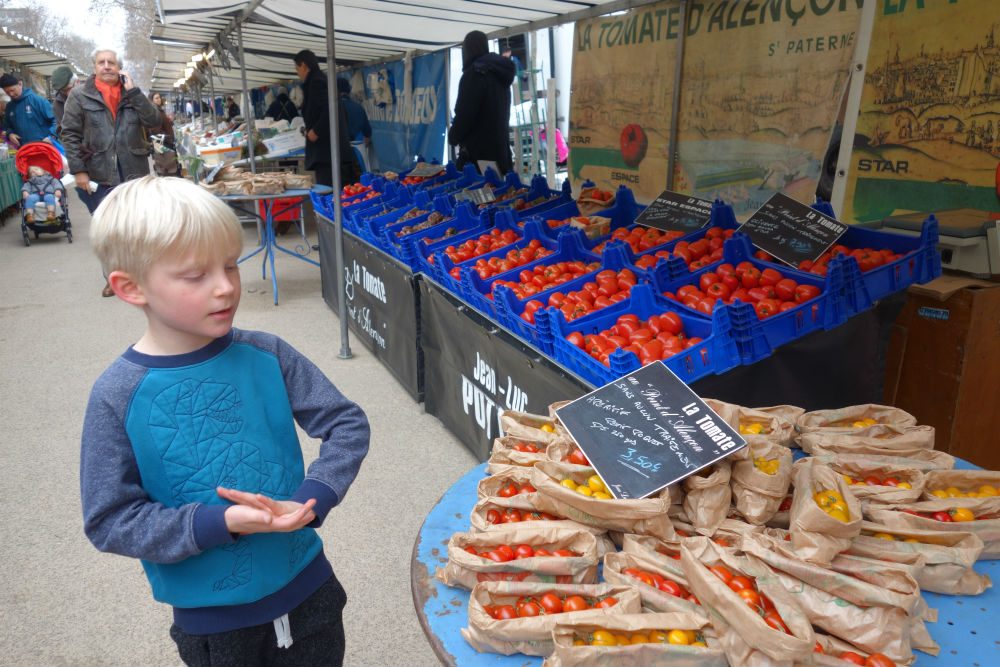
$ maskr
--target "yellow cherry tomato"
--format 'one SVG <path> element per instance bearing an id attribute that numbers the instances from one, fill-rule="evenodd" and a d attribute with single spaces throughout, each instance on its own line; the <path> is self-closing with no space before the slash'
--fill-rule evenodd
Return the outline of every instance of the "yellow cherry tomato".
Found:
<path id="1" fill-rule="evenodd" d="M 897 484 L 897 488 L 906 489 L 912 489 L 912 485 L 910 483 L 906 482 L 900 482 Z"/>
<path id="2" fill-rule="evenodd" d="M 595 491 L 592 495 L 593 498 L 604 500 L 609 500 L 613 499 L 613 496 L 605 491 Z"/>
<path id="3" fill-rule="evenodd" d="M 852 427 L 857 428 L 864 428 L 866 425 L 864 421 L 860 420 L 852 422 Z"/>
<path id="4" fill-rule="evenodd" d="M 621 646 L 625 646 L 631 644 L 629 637 L 623 634 L 615 634 L 617 645 Z"/>
<path id="5" fill-rule="evenodd" d="M 834 510 L 832 509 L 828 511 L 829 516 L 839 521 L 846 523 L 850 520 L 849 513 L 842 511 L 838 509 Z"/>
<path id="6" fill-rule="evenodd" d="M 848 485 L 851 485 L 856 484 L 854 480 L 851 476 L 844 474 L 842 476 L 845 481 Z"/>
<path id="7" fill-rule="evenodd" d="M 630 638 L 630 644 L 639 644 L 650 643 L 649 637 L 642 633 L 633 633 Z"/>
<path id="8" fill-rule="evenodd" d="M 587 481 L 588 486 L 590 487 L 592 491 L 606 491 L 606 488 L 602 480 L 599 476 L 595 474 L 590 476 Z"/>
<path id="9" fill-rule="evenodd" d="M 821 508 L 826 509 L 831 505 L 842 500 L 839 493 L 835 495 L 835 492 L 826 490 L 815 493 L 813 497 L 815 501 Z"/>
<path id="10" fill-rule="evenodd" d="M 938 489 L 931 491 L 932 495 L 939 498 L 947 498 L 948 494 L 945 490 Z"/>
<path id="11" fill-rule="evenodd" d="M 892 535 L 884 532 L 873 533 L 872 537 L 885 540 L 891 541 L 895 541 L 896 538 Z"/>
<path id="12" fill-rule="evenodd" d="M 913 538 L 907 538 L 903 541 L 909 543 L 921 543 L 919 539 Z"/>
<path id="13" fill-rule="evenodd" d="M 700 641 L 697 641 L 692 643 L 691 642 L 690 646 L 695 647 L 703 647 L 707 648 L 707 646 L 704 642 Z"/>
<path id="14" fill-rule="evenodd" d="M 668 643 L 676 645 L 687 645 L 691 643 L 691 641 L 687 631 L 683 630 L 670 630 L 668 634 Z"/>
<path id="15" fill-rule="evenodd" d="M 575 640 L 574 638 L 573 645 L 576 646 L 583 646 L 587 645 L 585 641 L 584 640 L 580 638 L 576 638 Z"/>
<path id="16" fill-rule="evenodd" d="M 561 486 L 565 487 L 572 490 L 577 490 L 577 485 L 575 481 L 569 478 L 565 478 L 560 482 Z"/>
<path id="17" fill-rule="evenodd" d="M 991 485 L 982 485 L 978 490 L 979 494 L 983 497 L 992 497 L 998 495 L 998 489 Z"/>
<path id="18" fill-rule="evenodd" d="M 846 503 L 842 502 L 837 502 L 830 505 L 826 510 L 828 512 L 835 511 L 839 511 L 845 514 L 850 514 Z"/>
<path id="19" fill-rule="evenodd" d="M 952 486 L 944 490 L 948 497 L 962 497 L 963 493 L 956 487 Z"/>
<path id="20" fill-rule="evenodd" d="M 972 511 L 967 508 L 961 507 L 950 511 L 951 518 L 955 522 L 973 521 L 975 517 Z"/>
<path id="21" fill-rule="evenodd" d="M 555 427 L 550 424 L 543 424 L 540 428 L 541 430 L 546 432 L 549 433 L 554 433 L 555 431 Z"/>
<path id="22" fill-rule="evenodd" d="M 589 497 L 593 496 L 593 492 L 589 486 L 580 485 L 575 488 L 577 493 Z"/>
<path id="23" fill-rule="evenodd" d="M 595 630 L 592 634 L 591 641 L 591 645 L 600 646 L 613 646 L 617 645 L 617 641 L 613 633 L 607 630 Z"/>
<path id="24" fill-rule="evenodd" d="M 653 630 L 648 633 L 648 637 L 651 643 L 668 643 L 668 632 L 661 630 Z"/>

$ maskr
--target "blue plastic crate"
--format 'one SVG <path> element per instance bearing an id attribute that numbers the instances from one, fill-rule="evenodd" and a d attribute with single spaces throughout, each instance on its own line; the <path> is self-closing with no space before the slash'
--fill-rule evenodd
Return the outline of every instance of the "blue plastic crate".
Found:
<path id="1" fill-rule="evenodd" d="M 493 288 L 493 299 L 497 318 L 506 328 L 522 338 L 545 349 L 551 344 L 546 339 L 543 322 L 540 326 L 538 321 L 533 325 L 521 317 L 528 302 L 536 299 L 546 305 L 551 296 L 558 292 L 566 294 L 582 289 L 584 284 L 595 280 L 597 273 L 606 270 L 619 271 L 629 267 L 627 256 L 620 248 L 610 248 L 599 260 L 601 264 L 594 270 L 561 285 L 555 286 L 523 300 L 517 298 L 511 289 L 501 285 Z M 567 232 L 560 236 L 560 241 L 571 234 Z M 552 264 L 546 260 L 544 264 Z"/>
<path id="2" fill-rule="evenodd" d="M 740 348 L 743 364 L 751 364 L 770 355 L 778 347 L 815 331 L 832 329 L 840 325 L 854 314 L 845 295 L 845 276 L 852 268 L 841 258 L 832 261 L 827 276 L 823 278 L 788 269 L 753 257 L 753 246 L 744 234 L 735 234 L 724 244 L 724 261 L 735 265 L 747 260 L 759 270 L 771 268 L 801 284 L 809 284 L 820 288 L 821 294 L 810 301 L 763 320 L 758 319 L 752 304 L 735 303 L 731 308 L 731 320 L 734 338 Z M 656 282 L 658 293 L 675 292 L 684 285 L 698 285 L 702 275 L 716 270 L 713 264 L 667 283 Z M 686 313 L 700 314 L 677 301 L 659 295 L 659 298 Z M 675 257 L 668 260 L 668 264 L 683 264 L 683 260 Z"/>
<path id="3" fill-rule="evenodd" d="M 536 240 L 547 250 L 554 252 L 558 251 L 558 242 L 545 234 L 537 220 L 529 220 L 522 229 L 508 221 L 498 220 L 498 224 L 493 228 L 502 231 L 513 229 L 521 238 L 514 243 L 456 264 L 442 251 L 449 245 L 458 245 L 469 239 L 474 239 L 491 232 L 490 227 L 479 230 L 472 230 L 461 235 L 438 243 L 438 247 L 434 253 L 434 263 L 429 262 L 426 255 L 420 265 L 422 270 L 432 276 L 437 282 L 450 291 L 460 296 L 464 295 L 460 279 L 456 279 L 450 274 L 454 268 L 458 268 L 460 273 L 465 266 L 473 269 L 479 260 L 488 261 L 494 257 L 504 258 L 513 250 L 520 250 L 526 247 L 531 241 Z M 534 267 L 534 263 L 530 263 L 516 268 L 520 270 L 530 264 Z"/>
<path id="4" fill-rule="evenodd" d="M 343 207 L 343 215 L 346 227 L 361 237 L 368 233 L 362 221 L 368 217 L 373 217 L 402 206 L 412 203 L 412 194 L 408 189 L 394 182 L 387 182 L 385 190 L 380 196 L 367 200 L 363 200 L 351 206 Z"/>
<path id="5" fill-rule="evenodd" d="M 412 224 L 414 220 L 419 221 L 423 220 L 431 211 L 436 210 L 436 202 L 429 197 L 426 192 L 404 189 L 405 193 L 389 204 L 392 208 L 385 212 L 363 217 L 357 220 L 359 228 L 363 229 L 367 238 L 377 246 L 382 248 L 382 234 L 385 229 L 398 223 Z M 412 216 L 404 221 L 400 219 L 407 215 Z M 451 211 L 450 206 L 446 211 L 450 215 Z"/>
<path id="6" fill-rule="evenodd" d="M 566 201 L 572 201 L 571 190 L 568 198 L 563 192 L 550 189 L 545 177 L 535 175 L 529 184 L 525 185 L 519 182 L 517 186 L 504 189 L 496 193 L 498 198 L 526 187 L 527 191 L 513 197 L 481 206 L 481 208 L 489 211 L 491 216 L 495 216 L 499 212 L 505 210 L 519 210 L 523 216 L 530 215 L 532 210 L 539 213 Z M 544 200 L 532 206 L 519 209 L 515 208 L 517 202 L 527 203 L 539 199 Z"/>
<path id="7" fill-rule="evenodd" d="M 424 239 L 447 243 L 461 233 L 483 228 L 482 215 L 475 212 L 473 208 L 464 202 L 453 210 L 446 196 L 441 194 L 436 200 L 434 209 L 447 217 L 438 223 L 422 230 L 401 237 L 397 236 L 401 229 L 407 225 L 424 223 L 429 215 L 389 226 L 382 231 L 381 245 L 389 254 L 405 263 L 416 272 L 419 265 L 414 255 L 415 249 L 425 245 Z M 443 238 L 449 230 L 453 230 L 453 235 Z"/>
<path id="8" fill-rule="evenodd" d="M 488 169 L 485 176 L 479 174 L 473 165 L 466 164 L 458 178 L 431 185 L 426 190 L 431 197 L 447 194 L 452 196 L 452 204 L 456 203 L 453 197 L 455 193 L 463 190 L 480 188 L 488 183 L 493 187 L 498 187 L 503 183 L 492 169 Z"/>
<path id="9" fill-rule="evenodd" d="M 637 216 L 644 208 L 636 203 L 632 191 L 624 186 L 619 186 L 614 204 L 606 209 L 595 212 L 589 215 L 611 218 L 610 231 L 632 224 Z M 564 231 L 573 228 L 568 222 L 557 227 L 549 227 L 547 220 L 565 220 L 582 215 L 575 200 L 568 200 L 547 208 L 534 216 L 525 215 L 521 212 L 508 210 L 508 214 L 512 215 L 514 220 L 521 224 L 530 217 L 538 217 L 542 222 L 543 228 L 551 237 L 556 237 Z M 610 239 L 610 233 L 593 239 L 584 238 L 588 251 L 602 242 Z M 497 215 L 504 215 L 503 210 Z"/>
<path id="10" fill-rule="evenodd" d="M 515 280 L 522 270 L 533 270 L 535 266 L 552 264 L 567 261 L 601 262 L 600 258 L 586 251 L 583 245 L 582 235 L 577 229 L 576 233 L 568 233 L 561 235 L 557 242 L 557 252 L 524 265 L 484 280 L 469 266 L 463 267 L 461 271 L 462 277 L 460 286 L 462 298 L 479 311 L 495 319 L 498 315 L 494 300 L 487 297 L 492 294 L 494 283 L 498 280 Z"/>
<path id="11" fill-rule="evenodd" d="M 441 223 L 454 218 L 454 211 L 446 195 L 439 196 L 432 201 L 428 197 L 426 192 L 419 191 L 414 194 L 414 206 L 406 210 L 394 212 L 368 221 L 368 230 L 374 245 L 385 251 L 390 253 L 390 246 L 398 246 L 400 239 L 397 235 L 405 227 L 417 225 L 425 222 L 431 213 L 436 212 L 443 216 Z M 404 220 L 405 215 L 413 216 Z"/>
<path id="12" fill-rule="evenodd" d="M 727 307 L 716 309 L 711 319 L 686 313 L 666 305 L 657 297 L 652 286 L 639 284 L 633 288 L 629 299 L 568 323 L 562 313 L 555 309 L 547 309 L 545 317 L 552 340 L 551 349 L 557 361 L 592 384 L 601 386 L 641 367 L 639 358 L 631 351 L 617 350 L 609 357 L 610 368 L 568 341 L 566 336 L 575 331 L 585 335 L 597 334 L 610 328 L 622 314 L 633 313 L 642 320 L 671 311 L 676 312 L 684 325 L 684 332 L 689 338 L 698 337 L 702 339 L 699 343 L 663 361 L 683 382 L 690 383 L 711 374 L 721 374 L 741 364 L 740 354 L 732 334 L 731 309 Z"/>

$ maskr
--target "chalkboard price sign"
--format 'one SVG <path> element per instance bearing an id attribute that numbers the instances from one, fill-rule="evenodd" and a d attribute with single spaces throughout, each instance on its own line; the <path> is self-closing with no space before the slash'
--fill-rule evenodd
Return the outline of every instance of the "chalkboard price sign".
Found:
<path id="1" fill-rule="evenodd" d="M 780 193 L 776 193 L 740 227 L 739 231 L 748 235 L 755 246 L 795 268 L 804 260 L 815 261 L 847 231 L 848 226 Z"/>
<path id="2" fill-rule="evenodd" d="M 614 497 L 621 499 L 635 499 L 649 496 L 746 446 L 745 440 L 713 411 L 682 381 L 661 362 L 655 362 L 616 380 L 558 409 L 556 415 L 587 457 Z"/>
<path id="3" fill-rule="evenodd" d="M 685 233 L 690 233 L 702 228 L 710 221 L 712 205 L 711 201 L 685 195 L 667 190 L 660 194 L 636 219 L 636 224 L 667 231 L 675 231 Z"/>

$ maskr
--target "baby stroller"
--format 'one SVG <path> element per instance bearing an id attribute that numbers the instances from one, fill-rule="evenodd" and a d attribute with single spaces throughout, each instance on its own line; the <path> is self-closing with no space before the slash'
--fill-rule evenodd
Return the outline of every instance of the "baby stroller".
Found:
<path id="1" fill-rule="evenodd" d="M 64 167 L 62 154 L 52 145 L 45 142 L 33 142 L 24 145 L 16 152 L 15 167 L 23 179 L 27 180 L 29 167 L 39 166 L 57 179 L 63 177 Z M 73 243 L 72 227 L 69 217 L 67 203 L 64 196 L 62 203 L 56 203 L 56 218 L 50 221 L 42 217 L 30 223 L 25 220 L 23 206 L 25 200 L 19 199 L 22 235 L 25 246 L 30 246 L 29 230 L 37 240 L 41 234 L 49 234 L 65 232 L 69 243 Z"/>

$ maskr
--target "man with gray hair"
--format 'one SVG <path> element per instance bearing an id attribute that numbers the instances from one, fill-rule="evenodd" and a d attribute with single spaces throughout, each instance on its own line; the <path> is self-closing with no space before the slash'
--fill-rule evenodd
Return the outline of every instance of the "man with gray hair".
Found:
<path id="1" fill-rule="evenodd" d="M 75 177 L 77 194 L 92 214 L 111 190 L 122 182 L 149 175 L 149 149 L 144 128 L 152 129 L 160 125 L 160 112 L 133 82 L 129 74 L 121 72 L 116 52 L 110 50 L 98 50 L 94 57 L 94 73 L 84 83 L 73 88 L 66 101 L 62 127 L 62 138 L 70 171 Z M 114 294 L 107 283 L 101 295 L 108 297 Z"/>

